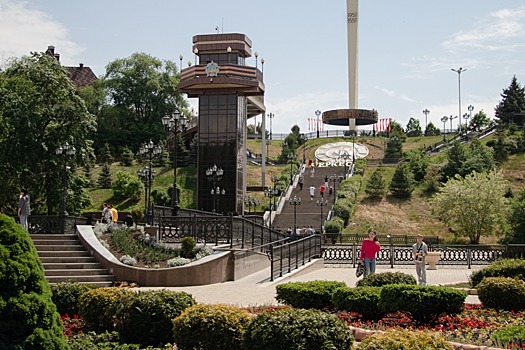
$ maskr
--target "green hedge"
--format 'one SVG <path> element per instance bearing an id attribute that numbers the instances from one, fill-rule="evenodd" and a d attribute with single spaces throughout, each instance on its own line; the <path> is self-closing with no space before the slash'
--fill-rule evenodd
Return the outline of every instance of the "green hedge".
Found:
<path id="1" fill-rule="evenodd" d="M 332 299 L 332 294 L 335 289 L 346 286 L 345 282 L 333 281 L 329 281 L 315 280 L 317 281 L 299 282 L 293 282 L 281 284 L 276 286 L 276 290 L 277 294 L 276 299 L 281 303 L 298 308 L 311 309 L 333 308 Z"/>
<path id="2" fill-rule="evenodd" d="M 262 313 L 256 316 L 248 326 L 245 331 L 243 343 L 243 349 L 257 350 L 282 349 L 322 350 L 345 349 L 350 349 L 354 341 L 351 331 L 344 321 L 334 315 L 318 310 L 290 309 L 285 309 L 281 310 Z"/>
<path id="3" fill-rule="evenodd" d="M 179 315 L 186 309 L 196 304 L 192 296 L 184 292 L 178 292 L 163 290 L 154 290 L 124 295 L 117 316 L 117 322 L 121 341 L 127 343 L 139 344 L 142 346 L 159 346 L 173 341 L 173 327 L 172 320 Z"/>
<path id="4" fill-rule="evenodd" d="M 409 313 L 414 321 L 418 324 L 432 324 L 441 314 L 453 315 L 462 311 L 467 294 L 462 291 L 446 287 L 407 285 L 402 283 L 397 285 L 387 285 L 382 287 L 379 306 L 383 310 L 387 313 L 398 312 Z"/>
<path id="5" fill-rule="evenodd" d="M 521 349 L 525 344 L 525 326 L 516 325 L 512 326 L 505 326 L 495 330 L 492 334 L 490 339 L 495 342 L 497 346 L 507 348 L 512 348 Z"/>
<path id="6" fill-rule="evenodd" d="M 342 231 L 344 223 L 343 219 L 339 217 L 333 217 L 333 218 L 325 222 L 325 230 L 326 234 L 333 234 L 337 235 L 338 234 Z"/>
<path id="7" fill-rule="evenodd" d="M 242 349 L 242 339 L 245 329 L 251 320 L 249 313 L 242 309 L 231 306 L 218 304 L 214 305 L 207 305 L 197 304 L 187 309 L 179 316 L 173 320 L 173 329 L 175 342 L 179 350 L 191 350 L 195 349 L 206 350 L 224 349 L 233 350 L 238 350 Z"/>
<path id="8" fill-rule="evenodd" d="M 342 287 L 334 290 L 332 297 L 332 304 L 339 310 L 351 311 L 359 313 L 364 318 L 370 320 L 377 320 L 383 317 L 386 314 L 378 307 L 379 303 L 381 291 L 381 288 L 375 287 L 360 287 L 356 288 Z"/>
<path id="9" fill-rule="evenodd" d="M 417 283 L 416 279 L 413 276 L 406 273 L 398 272 L 381 272 L 383 273 L 371 274 L 356 282 L 356 286 L 360 287 L 361 286 L 381 287 L 382 286 L 392 284 L 403 284 L 416 285 Z"/>
<path id="10" fill-rule="evenodd" d="M 525 310 L 525 281 L 520 280 L 507 277 L 486 277 L 478 285 L 478 297 L 485 307 L 490 308 L 507 310 L 512 311 L 516 311 Z"/>
<path id="11" fill-rule="evenodd" d="M 413 331 L 401 329 L 389 329 L 387 332 L 374 334 L 364 339 L 356 348 L 356 350 L 404 350 L 408 349 L 413 350 L 426 350 L 430 349 L 435 350 L 452 350 L 455 348 L 448 343 L 440 333 L 429 331 Z"/>
<path id="12" fill-rule="evenodd" d="M 68 349 L 63 333 L 60 317 L 52 300 L 51 288 L 45 278 L 43 268 L 38 257 L 36 249 L 27 231 L 15 222 L 13 218 L 0 213 L 0 349 Z"/>
<path id="13" fill-rule="evenodd" d="M 75 281 L 68 281 L 66 282 L 57 283 L 51 285 L 52 295 L 52 299 L 55 304 L 60 315 L 64 315 L 67 314 L 71 317 L 79 314 L 79 299 L 81 295 L 90 290 L 96 288 L 96 286 L 87 284 L 83 284 Z"/>
<path id="14" fill-rule="evenodd" d="M 486 277 L 503 277 L 518 278 L 525 281 L 525 259 L 503 259 L 494 262 L 490 265 L 472 273 L 471 278 L 471 285 L 475 287 Z"/>
<path id="15" fill-rule="evenodd" d="M 343 228 L 344 226 L 345 228 L 349 221 L 352 216 L 355 199 L 353 198 L 339 198 L 336 202 L 333 208 L 335 215 L 343 220 Z"/>

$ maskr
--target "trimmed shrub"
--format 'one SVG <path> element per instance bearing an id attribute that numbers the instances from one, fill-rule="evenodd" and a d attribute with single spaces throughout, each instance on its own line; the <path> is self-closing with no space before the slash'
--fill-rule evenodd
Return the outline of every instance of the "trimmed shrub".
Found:
<path id="1" fill-rule="evenodd" d="M 51 288 L 45 278 L 43 268 L 38 257 L 36 249 L 27 231 L 15 222 L 13 218 L 0 213 L 0 349 L 68 349 L 63 333 L 60 317 L 52 300 Z"/>
<path id="2" fill-rule="evenodd" d="M 358 350 L 403 350 L 407 349 L 416 350 L 425 350 L 429 349 L 438 350 L 452 350 L 455 348 L 448 343 L 440 333 L 427 331 L 412 331 L 401 329 L 391 329 L 384 333 L 376 333 L 364 339 L 356 348 Z"/>
<path id="3" fill-rule="evenodd" d="M 332 299 L 332 294 L 335 289 L 346 286 L 345 282 L 316 280 L 317 281 L 299 282 L 293 282 L 281 284 L 276 286 L 277 300 L 282 303 L 288 305 L 298 308 L 310 309 L 311 308 L 316 309 L 333 308 Z"/>
<path id="4" fill-rule="evenodd" d="M 60 315 L 68 314 L 70 316 L 78 315 L 79 311 L 79 299 L 81 295 L 90 290 L 96 288 L 96 286 L 87 284 L 82 284 L 75 281 L 69 281 L 65 282 L 57 283 L 51 285 L 52 299 L 55 304 Z"/>
<path id="5" fill-rule="evenodd" d="M 191 295 L 184 292 L 175 292 L 164 290 L 156 290 L 127 294 L 122 302 L 122 306 L 119 310 L 118 315 L 118 328 L 122 342 L 138 344 L 142 346 L 160 346 L 169 342 L 173 341 L 173 327 L 172 320 L 179 315 L 186 309 L 196 304 L 196 302 Z"/>
<path id="6" fill-rule="evenodd" d="M 380 298 L 381 288 L 377 287 L 360 287 L 356 288 L 342 287 L 334 290 L 332 297 L 332 304 L 339 310 L 351 311 L 359 313 L 363 318 L 371 320 L 376 320 L 383 317 L 384 313 L 378 306 Z"/>
<path id="7" fill-rule="evenodd" d="M 334 234 L 338 235 L 341 231 L 345 222 L 339 217 L 335 217 L 325 222 L 325 232 L 328 234 Z"/>
<path id="8" fill-rule="evenodd" d="M 490 339 L 495 342 L 497 346 L 503 346 L 506 348 L 514 348 L 519 349 L 525 346 L 525 326 L 516 325 L 514 326 L 506 326 L 495 330 L 492 334 Z"/>
<path id="9" fill-rule="evenodd" d="M 525 281 L 520 280 L 507 277 L 486 277 L 478 285 L 478 297 L 485 307 L 490 308 L 513 311 L 525 310 Z"/>
<path id="10" fill-rule="evenodd" d="M 219 304 L 213 305 L 209 305 L 197 304 L 187 309 L 179 316 L 173 320 L 173 330 L 175 342 L 179 350 L 188 350 L 199 349 L 203 350 L 214 349 L 229 349 L 231 350 L 242 349 L 242 339 L 244 330 L 251 320 L 250 314 L 246 311 L 237 307 Z"/>
<path id="11" fill-rule="evenodd" d="M 503 277 L 518 278 L 525 281 L 525 259 L 503 259 L 496 261 L 490 265 L 479 270 L 471 274 L 471 285 L 475 287 L 486 277 Z"/>
<path id="12" fill-rule="evenodd" d="M 127 294 L 135 294 L 132 290 L 124 288 L 112 287 L 100 288 L 90 290 L 81 295 L 79 301 L 79 315 L 83 318 L 86 323 L 87 328 L 96 332 L 101 333 L 105 331 L 112 331 L 116 330 L 116 315 L 121 304 Z"/>
<path id="13" fill-rule="evenodd" d="M 416 285 L 417 283 L 416 279 L 413 276 L 406 273 L 398 272 L 381 272 L 383 273 L 371 274 L 356 282 L 356 286 L 360 287 L 363 286 L 380 287 L 385 285 L 394 284 L 403 284 Z"/>
<path id="14" fill-rule="evenodd" d="M 243 349 L 257 350 L 278 349 L 291 349 L 314 350 L 350 349 L 353 343 L 354 339 L 350 329 L 346 326 L 345 322 L 334 315 L 318 310 L 288 309 L 283 309 L 278 311 L 262 313 L 256 316 L 246 329 L 243 342 Z"/>
<path id="15" fill-rule="evenodd" d="M 462 311 L 467 294 L 462 291 L 447 287 L 409 285 L 403 284 L 397 285 L 386 285 L 382 287 L 379 306 L 384 312 L 389 313 L 401 312 L 410 314 L 413 321 L 419 324 L 431 324 L 442 314 L 454 315 Z"/>
<path id="16" fill-rule="evenodd" d="M 353 212 L 354 200 L 350 198 L 339 198 L 339 199 L 335 204 L 333 208 L 335 215 L 343 220 L 343 227 L 345 227 L 348 223 L 351 217 Z"/>
<path id="17" fill-rule="evenodd" d="M 181 241 L 181 256 L 185 258 L 192 258 L 194 257 L 193 250 L 195 248 L 196 244 L 195 240 L 191 237 L 183 237 Z"/>

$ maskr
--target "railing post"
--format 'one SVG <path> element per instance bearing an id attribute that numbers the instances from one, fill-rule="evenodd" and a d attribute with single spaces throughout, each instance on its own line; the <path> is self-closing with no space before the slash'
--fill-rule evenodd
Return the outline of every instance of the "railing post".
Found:
<path id="1" fill-rule="evenodd" d="M 282 277 L 283 275 L 283 245 L 281 245 L 283 244 L 279 245 L 280 255 L 279 253 L 280 259 L 280 275 L 278 276 Z"/>
<path id="2" fill-rule="evenodd" d="M 471 269 L 471 247 L 469 243 L 467 246 L 467 261 L 468 269 Z"/>
<path id="3" fill-rule="evenodd" d="M 234 248 L 233 247 L 233 217 L 231 213 L 229 217 L 230 227 L 230 231 L 229 229 L 230 237 L 230 249 Z M 242 244 L 242 248 L 244 248 L 244 241 Z"/>
<path id="4" fill-rule="evenodd" d="M 357 255 L 356 257 L 357 251 L 356 245 L 355 241 L 352 245 L 352 264 L 355 269 L 356 265 L 356 261 Z"/>
<path id="5" fill-rule="evenodd" d="M 273 244 L 269 246 L 269 250 L 270 268 L 271 272 L 270 281 L 273 281 L 274 279 L 274 249 Z"/>
<path id="6" fill-rule="evenodd" d="M 292 272 L 291 271 L 291 243 L 289 243 L 287 244 L 288 248 L 288 273 Z"/>
<path id="7" fill-rule="evenodd" d="M 393 270 L 394 266 L 394 247 L 392 243 L 391 238 L 390 237 L 390 261 L 391 267 Z"/>

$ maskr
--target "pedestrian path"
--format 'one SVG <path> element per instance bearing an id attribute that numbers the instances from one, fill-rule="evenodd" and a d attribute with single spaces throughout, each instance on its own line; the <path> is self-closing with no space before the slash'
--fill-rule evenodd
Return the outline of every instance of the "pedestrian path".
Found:
<path id="1" fill-rule="evenodd" d="M 190 294 L 200 303 L 214 304 L 218 303 L 244 307 L 260 305 L 277 305 L 275 288 L 277 284 L 295 281 L 330 280 L 344 282 L 349 286 L 355 286 L 357 280 L 354 268 L 344 267 L 334 267 L 324 266 L 322 260 L 317 260 L 294 272 L 274 281 L 269 281 L 270 270 L 266 269 L 239 280 L 210 285 L 181 287 L 139 287 L 138 290 L 168 289 L 175 291 L 184 291 Z M 427 270 L 427 281 L 429 285 L 443 285 L 460 283 L 469 281 L 469 277 L 474 271 L 478 270 L 484 266 L 474 266 L 470 269 L 462 266 L 448 266 L 433 270 Z M 378 266 L 375 272 L 404 272 L 416 276 L 415 268 L 406 266 L 392 268 L 384 266 Z M 479 299 L 474 295 L 468 295 L 466 303 L 479 303 Z"/>

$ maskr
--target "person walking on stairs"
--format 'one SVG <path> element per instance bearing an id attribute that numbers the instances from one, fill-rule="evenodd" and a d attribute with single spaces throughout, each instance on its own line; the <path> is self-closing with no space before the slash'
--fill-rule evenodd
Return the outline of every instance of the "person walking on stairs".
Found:
<path id="1" fill-rule="evenodd" d="M 311 185 L 309 189 L 311 200 L 315 199 L 314 198 L 315 192 L 316 189 L 314 185 Z"/>

